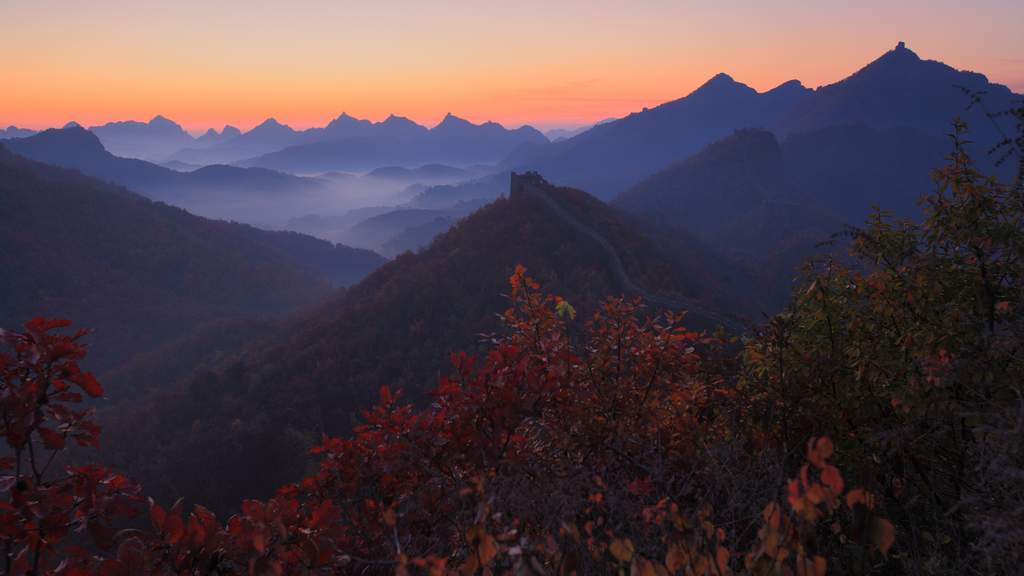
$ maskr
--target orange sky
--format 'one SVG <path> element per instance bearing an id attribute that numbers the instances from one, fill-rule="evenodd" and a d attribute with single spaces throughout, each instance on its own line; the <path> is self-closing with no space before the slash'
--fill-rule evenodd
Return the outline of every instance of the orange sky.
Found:
<path id="1" fill-rule="evenodd" d="M 491 119 L 510 127 L 528 123 L 542 129 L 585 124 L 608 117 L 616 117 L 686 95 L 719 71 L 762 91 L 794 78 L 811 87 L 839 81 L 902 41 L 922 57 L 981 73 L 1024 94 L 1024 2 L 997 0 L 928 2 L 872 1 L 731 1 L 641 0 L 630 3 L 604 0 L 488 2 L 461 0 L 351 2 L 344 0 L 239 0 L 156 2 L 148 0 L 36 0 L 2 3 L 0 17 L 0 124 L 39 129 L 75 121 L 87 126 L 118 120 L 148 120 L 159 113 L 194 132 L 230 124 L 246 131 L 270 116 L 297 129 L 324 125 L 342 112 L 380 122 L 392 112 L 432 127 L 448 112 L 478 123 Z"/>

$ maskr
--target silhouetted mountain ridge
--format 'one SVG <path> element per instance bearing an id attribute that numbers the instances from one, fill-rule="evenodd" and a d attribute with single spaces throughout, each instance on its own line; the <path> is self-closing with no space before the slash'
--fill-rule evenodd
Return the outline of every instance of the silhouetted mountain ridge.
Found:
<path id="1" fill-rule="evenodd" d="M 1007 87 L 989 82 L 984 75 L 972 72 L 960 71 L 940 62 L 922 59 L 901 42 L 897 46 L 846 79 L 818 89 L 804 100 L 772 121 L 767 127 L 783 136 L 859 120 L 871 127 L 904 126 L 937 136 L 951 132 L 950 121 L 961 115 L 971 126 L 972 138 L 984 148 L 993 145 L 1002 138 L 985 112 L 985 108 L 993 112 L 1010 109 L 1014 95 Z M 972 100 L 958 86 L 983 94 L 984 107 L 976 106 L 968 110 Z M 1001 119 L 1006 134 L 1012 133 L 1012 121 Z"/>
<path id="2" fill-rule="evenodd" d="M 581 187 L 607 201 L 631 185 L 741 128 L 764 125 L 811 92 L 796 81 L 787 82 L 768 92 L 761 93 L 720 73 L 687 96 L 594 128 L 565 141 L 520 151 L 520 155 L 507 158 L 499 165 L 504 168 L 536 170 L 554 182 Z"/>
<path id="3" fill-rule="evenodd" d="M 208 217 L 260 222 L 271 207 L 279 206 L 281 210 L 294 209 L 295 197 L 327 195 L 328 191 L 319 181 L 257 168 L 252 169 L 221 165 L 213 165 L 185 173 L 179 172 L 140 160 L 118 157 L 108 152 L 95 134 L 77 127 L 66 129 L 51 129 L 30 137 L 6 141 L 9 150 L 38 161 L 76 169 L 90 176 L 122 185 L 155 200 L 164 201 Z"/>
<path id="4" fill-rule="evenodd" d="M 981 154 L 1002 139 L 1002 133 L 1013 133 L 1012 119 L 1000 116 L 1001 134 L 985 111 L 1008 111 L 1015 96 L 1005 86 L 989 83 L 983 75 L 957 71 L 942 63 L 923 60 L 901 44 L 845 80 L 811 91 L 794 80 L 761 94 L 721 73 L 684 98 L 596 127 L 570 139 L 547 145 L 523 147 L 502 161 L 499 168 L 520 171 L 536 170 L 555 182 L 581 187 L 607 200 L 653 174 L 697 152 L 739 128 L 767 127 L 781 138 L 814 129 L 860 121 L 874 128 L 903 126 L 938 137 L 950 131 L 950 121 L 962 115 L 971 125 L 971 137 Z M 959 86 L 981 96 L 981 102 L 968 109 L 972 100 Z"/>
<path id="5" fill-rule="evenodd" d="M 196 141 L 181 126 L 159 115 L 148 122 L 127 121 L 111 122 L 101 126 L 92 126 L 87 129 L 96 135 L 103 143 L 104 148 L 113 154 L 121 157 L 147 159 L 164 157 L 182 148 L 192 145 Z"/>
<path id="6" fill-rule="evenodd" d="M 22 138 L 37 134 L 36 130 L 20 128 L 12 125 L 5 129 L 0 131 L 0 139 Z"/>
<path id="7" fill-rule="evenodd" d="M 393 117 L 378 125 L 383 129 L 353 135 L 342 139 L 318 141 L 291 146 L 269 154 L 236 162 L 240 166 L 252 167 L 257 166 L 298 174 L 315 174 L 334 171 L 351 172 L 366 172 L 382 166 L 395 165 L 408 168 L 437 163 L 460 167 L 496 163 L 523 143 L 545 144 L 549 141 L 543 134 L 527 125 L 510 131 L 493 121 L 477 125 L 448 113 L 439 124 L 429 131 L 425 129 L 412 138 L 410 133 L 398 138 L 395 130 L 383 130 L 384 124 L 390 121 L 396 124 L 404 120 Z"/>

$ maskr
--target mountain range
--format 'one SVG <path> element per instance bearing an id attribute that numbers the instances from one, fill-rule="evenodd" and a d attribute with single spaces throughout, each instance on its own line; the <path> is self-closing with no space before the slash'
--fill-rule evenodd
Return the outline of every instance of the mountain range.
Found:
<path id="1" fill-rule="evenodd" d="M 343 114 L 324 127 L 298 131 L 270 119 L 245 134 L 227 126 L 222 133 L 210 132 L 161 162 L 171 159 L 177 167 L 196 167 L 213 163 L 233 163 L 245 167 L 260 167 L 288 173 L 367 172 L 383 166 L 399 166 L 411 169 L 433 163 L 462 167 L 478 164 L 496 165 L 494 172 L 535 170 L 556 183 L 581 187 L 608 201 L 638 182 L 741 128 L 767 127 L 781 140 L 812 130 L 857 121 L 874 128 L 901 126 L 935 136 L 943 136 L 953 118 L 961 115 L 972 125 L 972 137 L 983 151 L 1012 131 L 1012 120 L 986 114 L 1009 109 L 1015 96 L 1004 86 L 989 83 L 983 75 L 956 70 L 939 62 L 922 60 L 902 43 L 845 80 L 811 91 L 794 79 L 762 94 L 722 73 L 685 97 L 611 121 L 604 121 L 574 136 L 551 144 L 544 135 L 526 126 L 512 131 L 490 122 L 477 126 L 450 114 L 432 130 L 395 115 L 377 124 Z M 133 138 L 140 150 L 161 141 L 168 150 L 192 139 L 177 125 L 159 116 L 148 123 L 120 122 L 90 128 L 115 155 Z"/>
<path id="2" fill-rule="evenodd" d="M 92 126 L 87 129 L 98 137 L 106 150 L 117 156 L 133 158 L 146 158 L 161 157 L 194 143 L 195 139 L 176 123 L 158 115 L 147 123 L 133 121 L 111 122 L 101 126 Z"/>
<path id="3" fill-rule="evenodd" d="M 414 138 L 405 139 L 379 131 L 355 135 L 341 139 L 325 139 L 289 147 L 257 157 L 237 162 L 239 166 L 262 167 L 290 173 L 313 174 L 331 171 L 366 172 L 381 166 L 394 165 L 414 167 L 435 163 L 464 167 L 481 164 L 495 164 L 521 145 L 548 143 L 547 137 L 528 125 L 509 131 L 492 121 L 477 125 L 448 114 L 440 124 Z"/>
<path id="4" fill-rule="evenodd" d="M 902 126 L 924 134 L 940 137 L 951 130 L 950 122 L 961 115 L 969 124 L 979 159 L 984 160 L 984 152 L 1014 131 L 1013 120 L 1005 116 L 990 117 L 988 113 L 1010 110 L 1013 101 L 1021 99 L 1004 86 L 990 83 L 980 74 L 956 70 L 939 62 L 921 59 L 902 43 L 845 80 L 812 91 L 794 80 L 762 94 L 722 73 L 684 98 L 597 127 L 568 140 L 523 150 L 505 159 L 499 167 L 516 171 L 535 170 L 553 182 L 585 189 L 606 201 L 651 175 L 741 128 L 767 127 L 781 140 L 816 129 L 858 121 L 874 128 Z M 972 94 L 980 96 L 981 104 L 972 105 Z"/>
<path id="5" fill-rule="evenodd" d="M 873 127 L 901 126 L 936 136 L 943 136 L 951 131 L 950 122 L 959 115 L 969 123 L 973 140 L 986 146 L 1000 141 L 1015 129 L 1007 118 L 990 118 L 987 114 L 1010 110 L 1015 100 L 1019 102 L 1020 96 L 1012 93 L 1006 86 L 990 83 L 984 75 L 967 71 L 960 71 L 940 62 L 922 59 L 901 42 L 896 47 L 846 79 L 820 88 L 767 124 L 768 128 L 784 138 L 818 128 L 859 121 Z M 977 104 L 972 105 L 972 94 L 981 98 Z"/>
<path id="6" fill-rule="evenodd" d="M 14 138 L 21 138 L 33 135 L 38 132 L 34 130 L 18 128 L 14 126 L 9 126 L 8 128 L 0 131 L 0 140 Z"/>
<path id="7" fill-rule="evenodd" d="M 4 141 L 10 151 L 40 162 L 76 169 L 89 176 L 116 183 L 155 200 L 181 207 L 210 218 L 231 219 L 252 223 L 264 222 L 267 214 L 280 213 L 283 220 L 290 216 L 287 211 L 301 201 L 312 203 L 331 196 L 332 192 L 324 182 L 263 169 L 216 165 L 207 166 L 185 173 L 169 169 L 141 160 L 116 156 L 108 152 L 95 134 L 80 127 L 50 129 L 29 137 Z"/>
<path id="8" fill-rule="evenodd" d="M 439 125 L 429 129 L 406 118 L 393 115 L 381 122 L 357 119 L 343 113 L 324 127 L 296 130 L 271 118 L 245 133 L 229 125 L 220 132 L 210 129 L 200 138 L 193 138 L 179 125 L 159 115 L 148 122 L 124 121 L 89 127 L 109 152 L 120 157 L 140 159 L 163 164 L 171 162 L 195 166 L 237 163 L 242 166 L 269 167 L 295 173 L 310 174 L 331 171 L 368 171 L 381 166 L 396 165 L 412 168 L 435 162 L 465 166 L 483 163 L 494 164 L 523 142 L 546 143 L 548 138 L 528 125 L 509 131 L 497 123 L 489 122 L 477 125 L 448 114 Z M 12 127 L 0 133 L 0 139 L 31 137 L 36 132 Z M 326 145 L 331 160 L 302 162 L 302 154 L 325 155 L 317 150 Z M 368 157 L 349 157 L 367 142 L 376 143 L 376 150 Z M 345 153 L 332 152 L 340 146 Z M 285 152 L 297 146 L 299 151 Z M 338 144 L 349 140 L 353 141 L 346 145 Z M 278 156 L 265 157 L 280 152 Z"/>
<path id="9" fill-rule="evenodd" d="M 768 92 L 760 93 L 724 74 L 719 74 L 686 97 L 632 114 L 619 120 L 597 126 L 575 137 L 560 142 L 524 149 L 502 161 L 500 167 L 517 171 L 528 170 L 537 171 L 553 182 L 585 189 L 602 199 L 607 200 L 647 176 L 679 160 L 732 133 L 734 129 L 765 125 L 812 92 L 797 81 L 790 81 Z"/>
<path id="10" fill-rule="evenodd" d="M 975 154 L 984 169 L 992 172 L 994 159 L 982 153 L 1011 130 L 1009 117 L 989 117 L 985 111 L 1007 109 L 1015 96 L 1005 87 L 988 83 L 983 75 L 955 70 L 939 62 L 922 60 L 902 43 L 845 80 L 810 91 L 794 80 L 761 94 L 721 73 L 684 98 L 594 126 L 571 138 L 552 143 L 529 126 L 510 131 L 494 123 L 476 125 L 450 115 L 431 131 L 399 116 L 375 124 L 343 114 L 327 126 L 298 132 L 271 119 L 244 135 L 227 127 L 220 135 L 208 133 L 209 150 L 274 151 L 239 163 L 249 167 L 209 165 L 184 174 L 155 165 L 111 155 L 93 133 L 75 127 L 6 141 L 11 149 L 40 161 L 71 167 L 206 216 L 281 227 L 304 216 L 334 218 L 360 206 L 390 206 L 444 211 L 447 216 L 407 211 L 386 221 L 408 223 L 409 240 L 389 243 L 391 235 L 406 232 L 389 227 L 367 231 L 365 243 L 350 233 L 355 223 L 322 237 L 388 252 L 421 245 L 429 231 L 444 230 L 446 219 L 464 216 L 467 208 L 498 197 L 508 172 L 536 171 L 555 183 L 575 185 L 608 201 L 741 128 L 763 126 L 775 134 L 785 162 L 785 179 L 768 185 L 792 190 L 794 197 L 816 198 L 835 221 L 861 222 L 874 204 L 886 205 L 900 214 L 914 214 L 916 198 L 925 191 L 922 177 L 939 164 L 947 149 L 943 135 L 952 119 L 961 114 L 971 123 Z M 114 123 L 92 129 L 109 135 L 147 132 L 182 139 L 181 127 L 160 117 L 148 123 Z M 743 242 L 724 239 L 726 227 L 704 238 L 720 235 L 722 249 L 731 250 Z M 748 246 L 759 246 L 763 254 L 776 248 L 749 238 Z M 490 167 L 472 163 L 492 161 L 511 149 L 502 162 Z M 318 179 L 292 176 L 294 172 L 322 173 Z M 662 219 L 678 210 L 668 205 Z M 1009 177 L 1011 170 L 1004 165 L 1001 176 Z M 641 209 L 659 213 L 660 206 Z"/>

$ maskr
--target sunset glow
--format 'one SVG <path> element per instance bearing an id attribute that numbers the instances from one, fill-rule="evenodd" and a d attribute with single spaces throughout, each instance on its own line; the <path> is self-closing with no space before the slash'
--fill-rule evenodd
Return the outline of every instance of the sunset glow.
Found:
<path id="1" fill-rule="evenodd" d="M 39 129 L 76 121 L 87 126 L 120 120 L 146 121 L 160 114 L 195 132 L 231 124 L 246 131 L 271 116 L 298 129 L 324 125 L 342 113 L 379 122 L 393 113 L 432 127 L 449 112 L 477 123 L 492 120 L 510 127 L 528 123 L 542 129 L 586 124 L 608 117 L 618 117 L 686 95 L 720 71 L 763 92 L 793 78 L 812 88 L 842 79 L 903 41 L 923 58 L 982 73 L 1019 93 L 1024 92 L 1024 2 L 995 0 L 972 3 L 967 11 L 960 2 L 783 2 L 779 3 L 733 2 L 708 3 L 650 0 L 629 4 L 607 0 L 499 3 L 446 0 L 431 3 L 393 0 L 369 3 L 306 0 L 300 2 L 244 1 L 159 3 L 119 0 L 86 3 L 66 0 L 45 0 L 34 2 L 6 2 L 0 10 L 0 125 Z"/>

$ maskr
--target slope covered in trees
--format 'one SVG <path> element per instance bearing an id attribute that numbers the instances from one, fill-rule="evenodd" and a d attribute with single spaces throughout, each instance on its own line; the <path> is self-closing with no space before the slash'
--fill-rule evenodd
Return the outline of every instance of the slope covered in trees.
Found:
<path id="1" fill-rule="evenodd" d="M 337 247 L 309 237 L 266 232 L 247 227 L 200 218 L 71 171 L 35 163 L 0 149 L 0 193 L 4 209 L 0 215 L 0 239 L 5 247 L 0 257 L 0 266 L 4 271 L 0 284 L 0 320 L 5 325 L 18 325 L 35 315 L 72 316 L 99 329 L 94 337 L 98 351 L 90 356 L 90 369 L 109 370 L 140 352 L 150 350 L 177 337 L 202 322 L 241 316 L 276 317 L 319 302 L 332 290 L 329 280 L 358 280 L 383 259 L 376 254 Z"/>
<path id="2" fill-rule="evenodd" d="M 746 129 L 708 146 L 705 150 L 653 175 L 617 197 L 612 203 L 655 224 L 680 226 L 727 253 L 752 260 L 764 274 L 765 289 L 779 295 L 781 305 L 788 297 L 793 270 L 810 254 L 820 251 L 818 246 L 849 225 L 864 221 L 880 205 L 899 218 L 921 216 L 916 202 L 935 188 L 926 176 L 943 161 L 948 145 L 944 140 L 907 127 L 872 128 L 860 121 L 796 135 L 781 143 L 767 130 Z M 986 155 L 987 165 L 993 165 L 994 158 Z"/>
<path id="3" fill-rule="evenodd" d="M 873 128 L 862 122 L 852 122 L 791 136 L 781 146 L 787 171 L 798 189 L 817 200 L 822 207 L 851 224 L 864 222 L 874 211 L 873 205 L 893 211 L 894 217 L 922 219 L 917 203 L 920 198 L 935 190 L 928 177 L 936 167 L 942 166 L 948 153 L 948 138 L 931 135 L 911 128 L 896 126 Z M 996 158 L 982 153 L 978 159 L 990 169 Z"/>
<path id="4" fill-rule="evenodd" d="M 283 221 L 299 200 L 310 202 L 331 197 L 331 191 L 322 182 L 263 169 L 218 165 L 205 166 L 191 172 L 183 173 L 141 160 L 116 156 L 107 151 L 96 135 L 80 127 L 51 129 L 26 138 L 5 141 L 5 145 L 11 151 L 40 162 L 76 169 L 87 175 L 124 186 L 154 200 L 167 202 L 210 218 L 234 219 L 252 222 L 264 222 L 276 218 Z"/>
<path id="5" fill-rule="evenodd" d="M 181 495 L 224 511 L 245 496 L 267 495 L 281 483 L 298 478 L 307 463 L 300 446 L 312 444 L 321 433 L 344 434 L 358 418 L 359 410 L 373 402 L 382 383 L 401 389 L 417 404 L 423 404 L 448 364 L 447 353 L 462 349 L 483 353 L 486 346 L 480 335 L 496 330 L 495 313 L 503 309 L 508 278 L 518 262 L 568 299 L 581 315 L 595 312 L 606 295 L 623 293 L 602 246 L 578 234 L 536 198 L 501 198 L 466 218 L 418 254 L 404 253 L 325 306 L 292 322 L 281 338 L 250 350 L 242 361 L 196 376 L 156 401 L 146 399 L 101 414 L 110 438 L 111 460 L 140 475 L 157 495 Z M 687 250 L 694 258 L 682 262 L 647 236 L 637 234 L 628 221 L 586 193 L 570 189 L 551 189 L 561 205 L 602 232 L 616 248 L 628 273 L 649 288 L 701 301 L 711 307 L 738 308 L 750 294 L 736 295 L 719 278 L 725 272 L 738 276 L 696 240 L 677 241 L 674 249 Z M 259 467 L 268 474 L 263 478 L 251 471 L 257 462 L 270 463 Z M 195 450 L 210 455 L 196 460 Z"/>
<path id="6" fill-rule="evenodd" d="M 839 229 L 841 220 L 825 211 L 812 197 L 801 193 L 786 169 L 782 150 L 771 132 L 760 130 L 743 130 L 709 146 L 705 150 L 650 177 L 616 198 L 613 205 L 654 220 L 683 226 L 724 250 L 765 256 L 789 250 L 794 243 L 804 252 Z"/>

